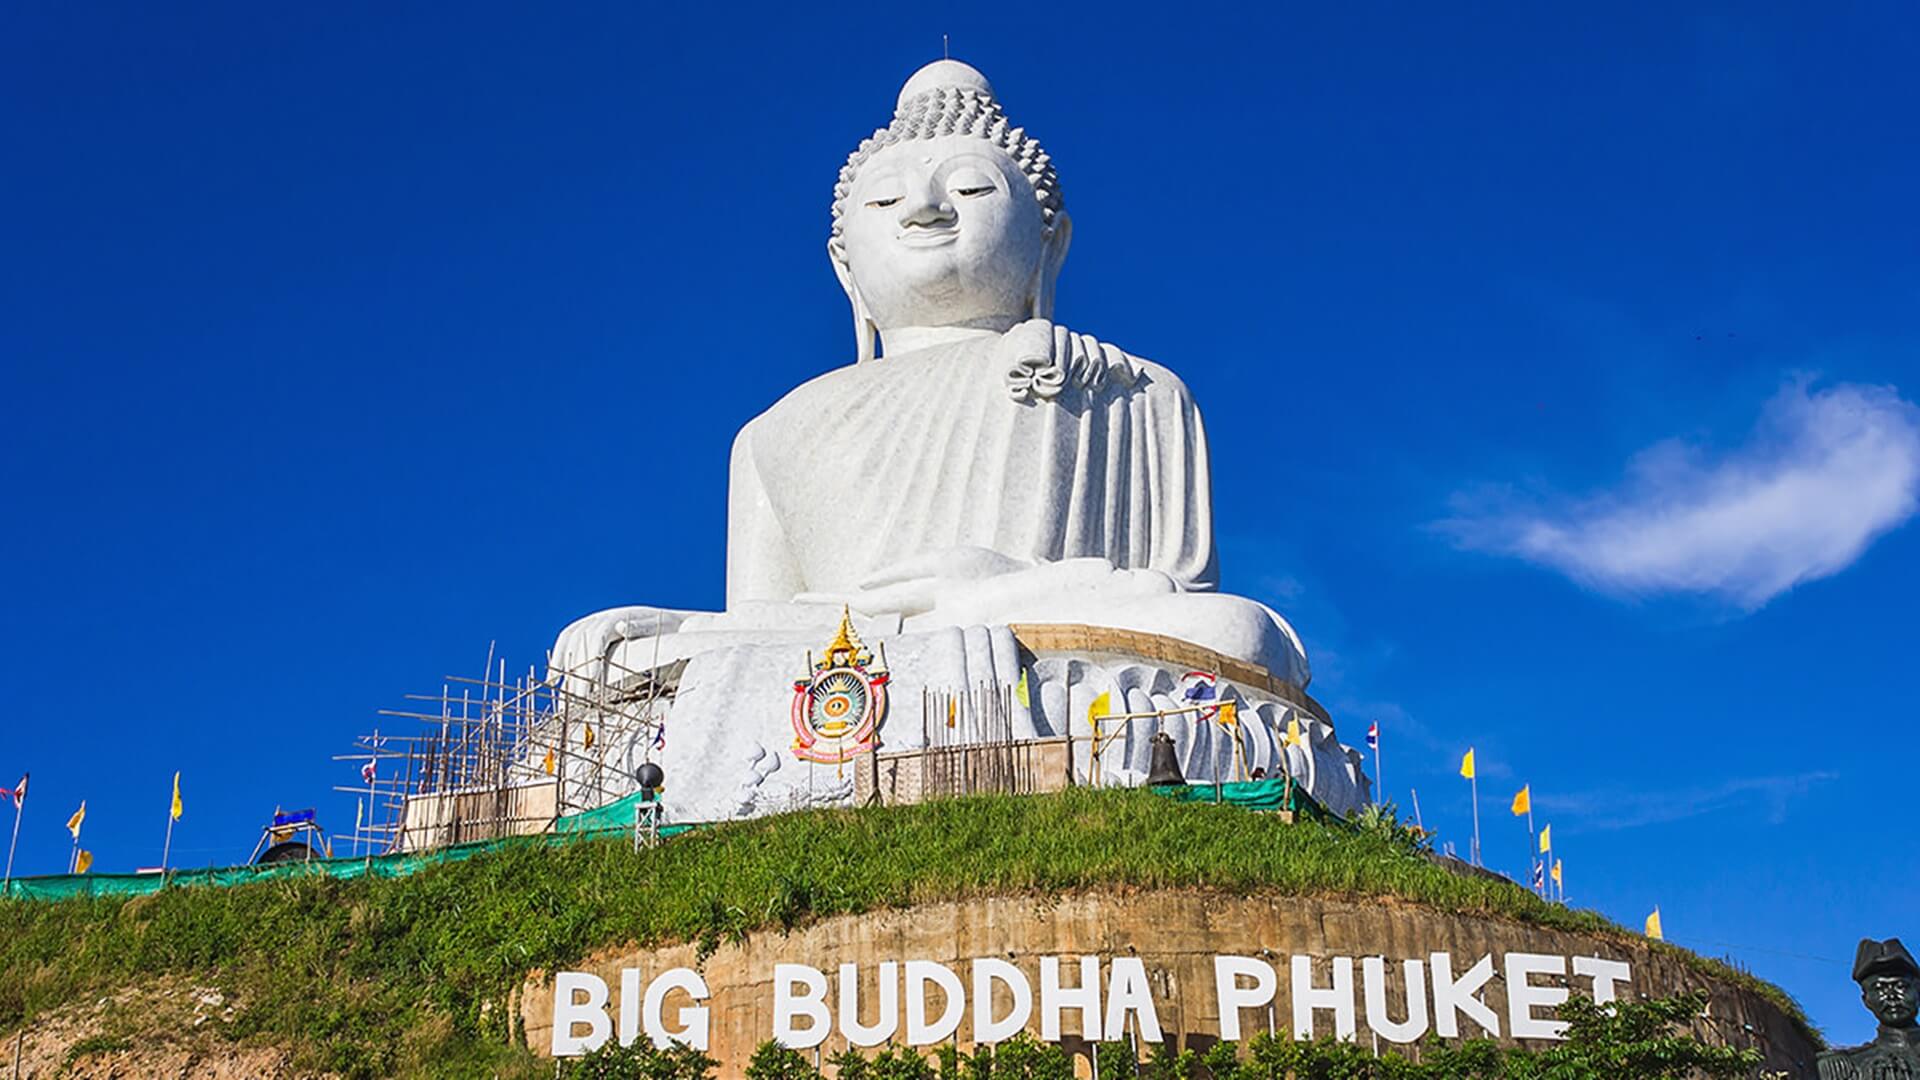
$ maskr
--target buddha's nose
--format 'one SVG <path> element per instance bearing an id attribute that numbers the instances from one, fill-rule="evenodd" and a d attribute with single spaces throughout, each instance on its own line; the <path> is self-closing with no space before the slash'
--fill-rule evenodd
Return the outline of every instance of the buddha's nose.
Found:
<path id="1" fill-rule="evenodd" d="M 957 216 L 950 202 L 942 200 L 920 199 L 904 211 L 900 220 L 902 226 L 935 227 L 951 225 L 957 221 Z"/>

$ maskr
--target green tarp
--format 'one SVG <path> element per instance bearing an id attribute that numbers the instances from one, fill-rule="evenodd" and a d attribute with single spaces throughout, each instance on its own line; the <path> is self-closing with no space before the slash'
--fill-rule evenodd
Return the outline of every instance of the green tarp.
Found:
<path id="1" fill-rule="evenodd" d="M 1260 811 L 1291 810 L 1325 817 L 1325 811 L 1297 784 L 1289 784 L 1285 778 L 1217 784 L 1194 784 L 1159 786 L 1151 788 L 1156 794 L 1181 802 L 1222 803 Z"/>
<path id="2" fill-rule="evenodd" d="M 309 875 L 348 879 L 369 875 L 384 877 L 404 876 L 435 864 L 458 861 L 516 844 L 564 843 L 599 835 L 622 834 L 632 831 L 639 793 L 601 807 L 558 819 L 552 833 L 467 843 L 427 852 L 202 869 L 181 869 L 162 874 L 88 874 L 14 878 L 4 894 L 17 899 L 58 900 L 73 897 L 129 897 L 155 892 L 166 886 L 227 886 Z M 1152 788 L 1157 795 L 1183 802 L 1223 803 L 1256 810 L 1293 810 L 1325 817 L 1325 812 L 1296 785 L 1277 779 L 1229 783 L 1180 785 Z M 692 824 L 661 825 L 659 835 L 669 838 L 699 826 Z"/>
<path id="3" fill-rule="evenodd" d="M 637 792 L 624 798 L 594 809 L 560 818 L 556 823 L 554 832 L 564 834 L 595 833 L 628 830 L 634 828 L 637 808 L 644 804 L 643 793 Z M 662 825 L 659 830 L 661 836 L 670 836 L 687 830 L 691 825 Z"/>
<path id="4" fill-rule="evenodd" d="M 634 823 L 634 806 L 641 800 L 638 794 L 600 808 L 558 819 L 553 833 L 474 842 L 418 853 L 331 859 L 219 868 L 171 870 L 165 874 L 76 874 L 15 878 L 6 886 L 5 896 L 18 899 L 59 900 L 74 897 L 131 897 L 158 891 L 165 886 L 228 886 L 311 875 L 348 879 L 365 876 L 400 877 L 437 864 L 458 861 L 512 845 L 564 843 L 599 835 L 630 832 Z M 661 837 L 673 836 L 698 826 L 682 824 L 661 826 Z"/>

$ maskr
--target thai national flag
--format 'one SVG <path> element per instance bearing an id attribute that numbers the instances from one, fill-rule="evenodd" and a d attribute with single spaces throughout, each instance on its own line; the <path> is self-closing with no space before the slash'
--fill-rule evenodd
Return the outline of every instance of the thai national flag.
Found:
<path id="1" fill-rule="evenodd" d="M 361 774 L 363 782 L 370 783 L 374 780 L 376 771 L 376 764 L 374 760 L 370 760 L 362 766 Z"/>
<path id="2" fill-rule="evenodd" d="M 1542 890 L 1545 886 L 1545 867 L 1543 862 L 1535 861 L 1532 865 L 1532 885 L 1535 890 Z"/>
<path id="3" fill-rule="evenodd" d="M 1377 721 L 1370 724 L 1369 730 L 1366 735 L 1366 743 L 1369 749 L 1377 750 L 1379 734 L 1378 725 Z"/>
<path id="4" fill-rule="evenodd" d="M 24 774 L 15 789 L 8 789 L 0 788 L 0 798 L 11 798 L 17 810 L 21 809 L 27 792 L 29 774 Z"/>
<path id="5" fill-rule="evenodd" d="M 1214 700 L 1216 696 L 1216 689 L 1211 676 L 1204 673 L 1190 673 L 1187 677 L 1191 681 L 1184 692 L 1184 699 L 1190 702 L 1198 702 Z"/>
<path id="6" fill-rule="evenodd" d="M 1202 721 L 1212 721 L 1218 714 L 1218 704 L 1213 704 L 1220 700 L 1215 674 L 1191 670 L 1182 679 L 1181 699 L 1194 706 L 1197 714 Z"/>

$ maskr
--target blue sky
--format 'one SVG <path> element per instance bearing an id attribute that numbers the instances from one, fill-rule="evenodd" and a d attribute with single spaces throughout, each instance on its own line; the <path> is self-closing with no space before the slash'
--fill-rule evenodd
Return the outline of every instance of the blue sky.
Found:
<path id="1" fill-rule="evenodd" d="M 1503 806 L 1522 782 L 1555 830 L 1572 899 L 1634 926 L 1658 903 L 1672 938 L 1782 982 L 1840 1042 L 1870 1033 L 1846 969 L 1860 935 L 1917 937 L 1911 613 L 1920 601 L 1920 434 L 1913 120 L 1920 21 L 1899 4 L 1714 13 L 1655 4 L 1597 14 L 1523 6 L 1169 7 L 1151 15 L 1055 4 L 1035 16 L 941 4 L 815 14 L 789 8 L 475 5 L 433 9 L 14 5 L 0 19 L 0 479 L 0 649 L 7 671 L 0 771 L 34 770 L 16 868 L 42 874 L 65 864 L 65 817 L 87 799 L 86 843 L 106 871 L 157 862 L 172 771 L 184 770 L 186 810 L 174 847 L 187 864 L 244 859 L 274 804 L 312 806 L 344 827 L 352 768 L 328 760 L 404 695 L 477 670 L 491 645 L 524 669 L 573 616 L 620 603 L 721 604 L 726 452 L 734 430 L 794 384 L 851 357 L 847 312 L 823 253 L 834 172 L 945 33 L 1056 158 L 1076 228 L 1059 318 L 1181 372 L 1207 413 L 1225 584 L 1290 614 L 1348 742 L 1382 721 L 1387 791 L 1464 849 L 1471 813 L 1457 757 L 1477 746 L 1488 861 L 1519 871 L 1528 840 Z"/>

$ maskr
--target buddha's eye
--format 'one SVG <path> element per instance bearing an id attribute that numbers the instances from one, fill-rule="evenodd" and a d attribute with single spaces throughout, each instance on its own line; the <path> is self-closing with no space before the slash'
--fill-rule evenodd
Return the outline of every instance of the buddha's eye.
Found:
<path id="1" fill-rule="evenodd" d="M 994 192 L 997 188 L 996 178 L 983 169 L 968 165 L 964 165 L 952 171 L 946 178 L 945 183 L 948 191 L 954 196 L 961 198 L 976 198 Z"/>
<path id="2" fill-rule="evenodd" d="M 890 207 L 899 203 L 903 200 L 903 196 L 895 196 L 891 197 L 885 197 L 869 201 L 865 205 L 871 208 L 885 208 Z"/>

